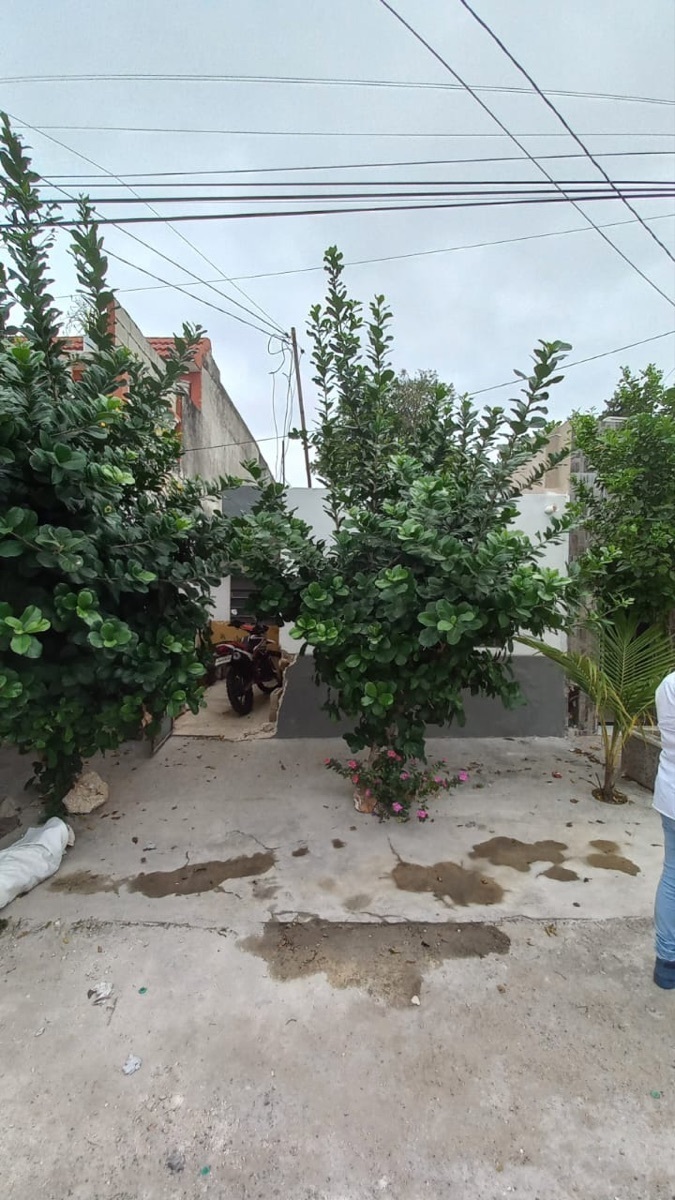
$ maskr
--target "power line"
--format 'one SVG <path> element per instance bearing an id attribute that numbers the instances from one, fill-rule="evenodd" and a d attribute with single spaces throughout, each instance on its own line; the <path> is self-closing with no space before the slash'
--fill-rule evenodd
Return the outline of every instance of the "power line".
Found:
<path id="1" fill-rule="evenodd" d="M 604 358 L 666 337 L 675 335 L 674 329 L 616 348 L 593 355 L 583 359 L 564 364 L 565 372 L 571 368 Z M 277 437 L 271 436 L 256 438 L 247 441 L 236 441 L 206 446 L 183 448 L 182 454 L 193 452 L 219 449 L 251 444 L 251 440 L 257 442 L 275 441 Z M 503 388 L 516 386 L 521 381 L 512 379 L 500 384 L 467 393 L 472 397 Z"/>
<path id="2" fill-rule="evenodd" d="M 670 330 L 663 333 L 607 351 L 596 354 L 583 359 L 562 364 L 565 371 L 571 368 L 601 359 L 666 337 L 675 335 L 675 330 Z M 519 381 L 511 379 L 502 383 L 485 388 L 469 393 L 472 397 L 496 390 L 517 385 Z"/>
<path id="3" fill-rule="evenodd" d="M 343 181 L 338 184 L 311 183 L 303 185 L 322 191 L 280 194 L 274 193 L 190 195 L 163 195 L 151 197 L 154 204 L 185 203 L 233 203 L 279 201 L 287 202 L 336 199 L 398 198 L 500 195 L 550 195 L 551 189 L 544 180 L 490 180 L 477 181 L 465 180 L 392 180 L 385 183 L 354 180 Z M 576 190 L 585 194 L 624 199 L 624 194 L 614 185 L 609 190 L 600 182 L 561 179 L 557 181 L 556 192 L 563 188 L 567 194 L 574 195 Z M 675 180 L 617 180 L 629 193 L 655 198 L 661 193 L 671 195 Z M 145 204 L 155 215 L 160 216 L 144 196 L 135 191 L 132 196 L 100 196 L 95 198 L 95 206 Z M 353 186 L 377 190 L 352 192 L 328 191 L 327 188 L 345 188 Z M 298 183 L 280 182 L 272 185 L 275 189 L 297 187 Z M 80 204 L 78 197 L 59 202 L 60 207 Z M 213 186 L 241 187 L 241 184 L 222 184 Z M 391 191 L 396 187 L 404 187 L 407 191 Z M 635 218 L 642 224 L 642 218 Z"/>
<path id="4" fill-rule="evenodd" d="M 591 232 L 591 227 L 587 225 L 567 230 L 555 231 L 460 245 L 356 260 L 346 260 L 344 265 L 349 267 L 374 264 L 442 254 L 465 250 L 480 249 L 574 234 Z M 276 277 L 304 273 L 312 273 L 324 270 L 323 265 L 316 265 L 306 267 L 269 272 L 264 272 L 232 278 L 246 280 Z M 631 225 L 636 223 L 632 220 L 622 220 L 603 224 L 602 228 Z M 675 212 L 647 218 L 651 220 L 672 220 L 675 216 Z M 116 289 L 123 293 L 159 289 L 148 287 Z M 55 298 L 59 299 L 68 298 L 73 293 Z M 161 286 L 175 286 L 170 283 Z M 218 282 L 217 279 L 210 282 Z"/>
<path id="5" fill-rule="evenodd" d="M 122 233 L 144 247 L 160 257 L 185 273 L 192 276 L 197 282 L 201 283 L 204 281 L 197 274 L 168 256 L 158 249 L 145 241 L 141 238 L 127 230 L 122 228 L 120 224 L 103 219 L 101 223 L 112 224 Z M 72 154 L 94 166 L 99 170 L 109 173 L 99 163 L 80 152 L 38 127 L 30 125 L 25 122 L 18 122 L 18 119 L 10 114 L 8 114 L 15 123 L 19 123 L 41 134 L 46 138 Z M 240 302 L 233 298 L 228 296 L 211 285 L 207 285 L 215 292 L 223 298 L 234 304 L 238 307 L 247 312 L 259 322 L 260 318 L 254 313 Z M 225 315 L 229 316 L 244 324 L 251 324 L 252 327 L 258 329 L 258 331 L 268 333 L 268 330 L 261 330 L 259 325 L 254 325 L 233 313 L 231 313 L 224 309 L 217 309 Z M 265 321 L 270 324 L 274 332 L 278 330 L 283 334 L 280 326 L 265 314 Z M 60 191 L 64 192 L 70 201 L 74 200 L 67 191 L 58 185 L 50 184 L 50 186 L 55 186 Z M 179 230 L 173 231 L 183 240 L 187 241 L 189 245 L 193 245 L 182 234 Z M 214 269 L 219 270 L 214 264 L 207 260 Z M 197 253 L 201 253 L 197 248 L 193 246 Z M 243 289 L 238 289 L 244 294 Z M 151 204 L 147 206 L 151 209 Z M 118 178 L 116 175 L 112 177 Z M 137 264 L 129 264 L 135 266 Z M 51 181 L 45 180 L 49 183 Z"/>
<path id="6" fill-rule="evenodd" d="M 478 104 L 510 139 L 530 160 L 541 173 L 555 186 L 555 180 L 524 145 L 520 139 L 521 135 L 514 135 L 505 124 L 435 48 L 386 0 L 379 0 L 380 4 L 389 11 L 436 60 L 462 85 Z M 608 245 L 654 290 L 674 308 L 675 301 L 664 291 L 613 242 L 581 207 L 574 199 L 570 201 L 584 219 L 592 225 Z"/>
<path id="7" fill-rule="evenodd" d="M 526 205 L 533 206 L 548 204 L 569 203 L 578 208 L 577 202 L 561 190 L 560 194 L 520 199 L 512 197 L 504 199 L 472 200 L 457 200 L 428 203 L 381 205 L 359 205 L 343 208 L 319 208 L 247 212 L 189 213 L 169 214 L 165 216 L 133 216 L 97 219 L 97 226 L 111 225 L 117 228 L 131 224 L 150 224 L 192 221 L 212 221 L 249 220 L 271 218 L 387 212 L 410 212 L 428 210 L 483 208 Z M 55 219 L 41 222 L 42 227 L 70 228 L 77 225 L 77 221 Z M 636 267 L 639 274 L 670 303 L 675 305 L 674 301 Z M 604 194 L 581 197 L 585 202 L 606 201 L 613 197 Z M 671 198 L 671 193 L 659 193 L 657 198 Z M 148 247 L 164 258 L 169 258 L 153 247 Z M 188 272 L 200 283 L 204 282 L 192 272 Z M 614 247 L 621 256 L 626 257 L 618 247 Z M 168 259 L 184 271 L 189 270 Z M 580 210 L 589 222 L 592 220 Z M 595 230 L 602 228 L 593 223 Z M 10 227 L 5 224 L 0 229 Z"/>
<path id="8" fill-rule="evenodd" d="M 187 290 L 185 286 L 167 281 L 149 270 L 121 256 L 106 248 L 105 254 L 119 262 L 134 269 L 143 274 L 158 281 L 161 285 L 177 291 L 202 304 L 262 333 L 268 337 L 273 336 L 278 337 L 279 335 L 270 335 L 269 330 L 244 319 L 237 314 L 231 312 L 214 303 Z M 195 283 L 190 286 L 197 286 Z M 114 289 L 116 294 L 118 289 Z"/>
<path id="9" fill-rule="evenodd" d="M 541 132 L 521 133 L 513 135 L 507 131 L 501 135 L 489 133 L 440 132 L 408 132 L 356 131 L 296 130 L 206 129 L 179 127 L 163 127 L 66 124 L 45 124 L 35 127 L 23 122 L 16 122 L 30 128 L 38 128 L 40 132 L 47 130 L 66 132 L 70 131 L 91 132 L 116 132 L 154 134 L 219 135 L 236 136 L 303 137 L 354 138 L 493 138 L 502 136 L 526 138 L 561 138 L 570 136 L 561 132 L 545 133 Z M 623 133 L 586 132 L 581 136 L 608 138 L 643 138 L 647 137 L 674 138 L 674 133 L 629 132 Z"/>
<path id="10" fill-rule="evenodd" d="M 120 172 L 115 178 L 122 180 L 189 176 L 222 175 L 242 175 L 306 171 L 335 171 L 349 169 L 393 168 L 415 166 L 457 165 L 505 162 L 523 162 L 522 154 L 501 156 L 442 159 L 408 160 L 388 162 L 377 161 L 373 162 L 276 167 L 265 166 L 241 168 L 222 168 L 218 169 L 139 172 Z M 675 151 L 655 150 L 639 151 L 618 151 L 595 153 L 598 158 L 621 157 L 675 157 Z M 71 181 L 106 179 L 110 176 L 107 171 L 101 174 L 86 174 L 50 175 L 52 179 Z M 586 157 L 579 153 L 538 155 L 539 161 L 576 159 Z M 165 186 L 162 184 L 148 184 L 145 186 Z M 112 186 L 127 186 L 122 182 Z M 185 184 L 176 186 L 192 186 L 189 182 Z"/>
<path id="11" fill-rule="evenodd" d="M 560 122 L 568 133 L 609 185 L 617 190 L 614 183 L 603 167 L 595 158 L 580 137 L 574 131 L 566 119 L 494 31 L 476 12 L 467 0 L 459 0 L 465 9 L 487 33 L 526 80 Z M 675 255 L 648 225 L 626 197 L 622 195 L 621 200 L 650 236 L 675 264 Z"/>
<path id="12" fill-rule="evenodd" d="M 459 84 L 447 84 L 425 81 L 411 81 L 325 77 L 172 73 L 119 73 L 115 74 L 67 74 L 10 76 L 0 78 L 0 83 L 21 84 L 25 83 L 82 82 L 175 82 L 267 84 L 283 84 L 313 86 L 342 86 L 372 88 L 455 91 L 463 90 Z M 672 106 L 675 102 L 667 98 L 575 90 L 546 89 L 546 94 L 556 96 Z M 529 89 L 510 85 L 477 85 L 472 85 L 476 91 L 518 94 L 529 94 Z"/>

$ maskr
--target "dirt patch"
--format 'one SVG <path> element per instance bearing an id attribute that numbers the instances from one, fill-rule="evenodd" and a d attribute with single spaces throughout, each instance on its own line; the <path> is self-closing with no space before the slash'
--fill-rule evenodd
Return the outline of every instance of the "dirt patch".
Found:
<path id="1" fill-rule="evenodd" d="M 442 862 L 427 866 L 407 862 L 400 859 L 391 874 L 398 889 L 417 893 L 432 892 L 440 901 L 448 898 L 461 907 L 472 904 L 494 904 L 500 902 L 505 892 L 496 881 L 475 870 L 465 868 L 453 862 Z"/>
<path id="2" fill-rule="evenodd" d="M 544 840 L 532 843 L 526 843 L 514 838 L 499 836 L 475 845 L 469 856 L 473 859 L 480 858 L 486 859 L 494 866 L 507 866 L 526 873 L 534 862 L 550 862 L 557 865 L 564 861 L 564 852 L 568 847 L 564 844 L 556 841 Z"/>
<path id="3" fill-rule="evenodd" d="M 0 838 L 4 837 L 15 830 L 20 824 L 20 818 L 16 813 L 5 817 L 0 817 Z"/>
<path id="4" fill-rule="evenodd" d="M 493 925 L 480 922 L 423 924 L 418 922 L 384 923 L 331 922 L 315 918 L 308 922 L 283 924 L 268 921 L 262 935 L 250 937 L 239 943 L 245 950 L 266 960 L 273 978 L 286 981 L 323 973 L 334 988 L 364 988 L 373 995 L 394 1006 L 409 1006 L 413 996 L 419 996 L 425 970 L 446 960 L 508 953 L 511 944 L 508 936 Z"/>
<path id="5" fill-rule="evenodd" d="M 50 891 L 87 895 L 109 892 L 118 893 L 120 884 L 126 880 L 115 880 L 112 876 L 98 874 L 85 870 L 81 870 L 72 873 L 58 876 L 50 884 Z"/>
<path id="6" fill-rule="evenodd" d="M 138 892 L 149 898 L 160 898 L 171 895 L 176 896 L 198 894 L 213 890 L 228 880 L 261 875 L 272 869 L 276 861 L 274 854 L 270 852 L 252 854 L 222 861 L 214 860 L 201 863 L 188 864 L 173 871 L 144 873 L 126 880 L 129 890 L 133 892 Z"/>
<path id="7" fill-rule="evenodd" d="M 574 871 L 557 864 L 540 873 L 543 876 L 558 881 L 564 882 L 579 881 L 579 875 Z"/>
<path id="8" fill-rule="evenodd" d="M 598 852 L 587 856 L 586 860 L 587 864 L 593 867 L 617 871 L 633 876 L 640 874 L 640 868 L 632 861 L 617 853 L 619 848 L 616 842 L 601 839 L 597 839 L 590 843 Z"/>
<path id="9" fill-rule="evenodd" d="M 347 845 L 344 841 L 338 838 L 332 839 L 332 844 L 333 848 L 338 849 L 344 848 Z"/>
<path id="10" fill-rule="evenodd" d="M 293 857 L 301 857 L 307 855 L 309 851 L 307 846 L 302 846 L 291 852 Z"/>

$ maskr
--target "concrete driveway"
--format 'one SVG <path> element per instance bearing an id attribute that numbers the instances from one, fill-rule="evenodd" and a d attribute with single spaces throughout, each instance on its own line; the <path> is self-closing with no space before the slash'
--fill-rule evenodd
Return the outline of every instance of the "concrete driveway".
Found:
<path id="1" fill-rule="evenodd" d="M 469 782 L 432 808 L 433 823 L 401 825 L 356 815 L 344 783 L 321 767 L 337 744 L 267 740 L 235 744 L 174 736 L 153 760 L 132 746 L 100 768 L 112 786 L 109 804 L 87 818 L 75 818 L 77 840 L 56 877 L 6 908 L 0 942 L 0 1026 L 3 1032 L 0 1143 L 4 1194 L 14 1200 L 152 1200 L 174 1198 L 321 1200 L 485 1200 L 512 1195 L 524 1200 L 672 1200 L 675 1153 L 674 995 L 653 988 L 650 912 L 661 859 L 659 824 L 645 793 L 633 789 L 629 806 L 609 808 L 589 798 L 593 765 L 574 742 L 552 741 L 438 742 L 433 749 L 470 772 Z M 15 760 L 7 760 L 1 788 L 3 820 L 23 801 Z M 142 1060 L 134 1074 L 122 1073 L 130 1055 Z M 97 985 L 113 986 L 97 1004 Z"/>

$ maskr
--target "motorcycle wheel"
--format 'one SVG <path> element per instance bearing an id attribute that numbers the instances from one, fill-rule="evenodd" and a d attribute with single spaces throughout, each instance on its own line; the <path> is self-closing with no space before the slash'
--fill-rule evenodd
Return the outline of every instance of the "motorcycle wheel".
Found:
<path id="1" fill-rule="evenodd" d="M 233 711 L 242 716 L 248 715 L 251 711 L 253 706 L 253 689 L 249 682 L 243 678 L 239 672 L 230 669 L 227 674 L 226 683 L 226 691 Z"/>
<path id="2" fill-rule="evenodd" d="M 280 688 L 283 682 L 281 670 L 270 660 L 265 664 L 268 670 L 265 679 L 256 678 L 256 685 L 263 694 L 269 695 Z"/>

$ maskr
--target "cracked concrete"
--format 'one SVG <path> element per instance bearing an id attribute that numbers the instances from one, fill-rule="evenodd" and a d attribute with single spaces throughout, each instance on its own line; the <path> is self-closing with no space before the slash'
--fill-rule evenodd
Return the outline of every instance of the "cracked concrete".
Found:
<path id="1" fill-rule="evenodd" d="M 151 761 L 135 746 L 97 766 L 112 787 L 106 808 L 75 821 L 77 840 L 56 877 L 4 910 L 8 925 L 0 935 L 0 1027 L 4 1030 L 0 1138 L 4 1194 L 14 1200 L 190 1200 L 210 1196 L 217 1200 L 372 1200 L 489 1200 L 514 1194 L 525 1200 L 673 1200 L 675 1066 L 666 1052 L 675 999 L 651 985 L 651 906 L 662 854 L 659 824 L 646 794 L 628 784 L 630 805 L 609 809 L 590 798 L 589 761 L 567 742 L 448 742 L 433 748 L 470 772 L 469 784 L 432 807 L 433 824 L 401 826 L 355 815 L 347 786 L 321 766 L 336 744 L 263 741 L 239 745 L 174 738 Z M 123 881 L 154 873 L 179 876 L 187 864 L 226 863 L 273 854 L 271 869 L 197 892 L 142 895 Z M 402 861 L 442 883 L 449 864 L 491 880 L 504 894 L 492 904 L 454 902 L 449 894 L 400 890 L 393 874 Z M 457 958 L 444 943 L 453 926 L 493 929 L 503 952 Z M 12 812 L 26 804 L 15 758 L 0 761 L 0 792 Z M 121 882 L 116 890 L 62 891 L 63 880 L 81 873 Z M 631 862 L 638 874 L 587 863 L 595 853 Z M 102 980 L 114 984 L 109 1006 L 93 1004 L 86 994 Z M 127 1078 L 121 1067 L 131 1053 L 142 1059 L 141 1069 Z M 578 879 L 546 878 L 553 856 L 555 865 Z"/>

